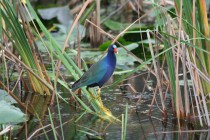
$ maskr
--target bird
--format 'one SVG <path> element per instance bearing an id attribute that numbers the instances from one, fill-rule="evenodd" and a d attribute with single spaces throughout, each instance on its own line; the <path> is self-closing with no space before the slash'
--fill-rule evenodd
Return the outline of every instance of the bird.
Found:
<path id="1" fill-rule="evenodd" d="M 102 59 L 98 61 L 98 62 L 94 64 L 82 75 L 80 79 L 75 82 L 74 83 L 72 86 L 72 90 L 73 92 L 78 89 L 82 87 L 87 86 L 87 89 L 94 87 L 99 87 L 98 92 L 98 96 L 100 96 L 100 91 L 102 86 L 109 80 L 113 73 L 116 65 L 116 57 L 115 53 L 117 53 L 117 46 L 113 44 L 109 46 L 107 55 Z"/>

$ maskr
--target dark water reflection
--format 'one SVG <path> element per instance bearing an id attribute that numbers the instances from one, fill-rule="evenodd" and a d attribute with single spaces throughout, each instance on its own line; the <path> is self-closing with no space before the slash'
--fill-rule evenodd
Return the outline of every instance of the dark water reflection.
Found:
<path id="1" fill-rule="evenodd" d="M 164 140 L 177 140 L 181 139 L 186 140 L 209 139 L 209 134 L 205 131 L 192 131 L 196 128 L 193 126 L 189 126 L 185 120 L 180 127 L 183 132 L 178 133 L 178 126 L 174 117 L 172 114 L 172 109 L 170 106 L 170 93 L 166 97 L 166 101 L 168 116 L 168 120 L 165 122 L 162 121 L 161 106 L 160 102 L 159 95 L 157 95 L 156 100 L 152 108 L 152 112 L 151 117 L 147 115 L 148 113 L 153 95 L 153 92 L 148 90 L 147 88 L 143 89 L 145 84 L 144 79 L 147 75 L 143 75 L 143 76 L 132 79 L 122 83 L 121 89 L 117 88 L 115 89 L 111 89 L 107 92 L 101 94 L 102 99 L 105 106 L 110 109 L 114 116 L 118 116 L 121 121 L 121 115 L 125 113 L 125 106 L 127 101 L 129 105 L 128 123 L 127 126 L 126 140 L 157 140 L 161 139 Z M 75 111 L 69 104 L 62 102 L 60 104 L 60 109 L 62 116 L 64 138 L 68 140 L 75 139 L 82 140 L 95 139 L 100 138 L 108 140 L 121 140 L 121 124 L 110 124 L 89 114 L 82 117 L 79 121 L 75 122 L 81 114 L 80 110 Z M 61 134 L 57 104 L 51 110 L 52 115 L 58 139 L 62 139 L 62 134 Z M 45 129 L 46 135 L 42 132 L 35 136 L 31 139 L 38 139 L 42 140 L 47 139 L 46 136 L 48 137 L 49 140 L 54 139 L 54 136 L 51 127 Z M 50 124 L 49 117 L 47 114 L 43 121 L 44 126 Z M 137 92 L 136 94 L 133 94 L 128 86 L 123 86 L 130 83 Z M 69 98 L 69 93 L 62 93 L 63 98 Z M 30 136 L 35 130 L 28 134 Z M 153 85 L 156 81 L 152 81 Z"/>

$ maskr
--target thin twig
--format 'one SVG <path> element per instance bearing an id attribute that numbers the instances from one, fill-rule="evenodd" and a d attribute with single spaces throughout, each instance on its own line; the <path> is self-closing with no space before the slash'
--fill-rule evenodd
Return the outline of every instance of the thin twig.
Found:
<path id="1" fill-rule="evenodd" d="M 133 57 L 140 63 L 142 64 L 144 62 L 136 56 L 130 51 L 120 43 L 121 42 L 115 41 L 122 47 L 123 47 L 126 52 Z M 92 22 L 87 19 L 85 20 L 90 23 L 97 28 L 104 34 L 111 38 L 112 39 L 114 39 L 114 36 L 106 32 L 102 29 L 96 25 Z M 144 66 L 155 76 L 156 76 L 155 72 L 150 68 L 146 65 Z M 107 50 L 103 53 L 105 54 Z"/>
<path id="2" fill-rule="evenodd" d="M 6 86 L 0 81 L 0 86 L 7 91 L 10 96 L 12 96 L 15 101 L 26 110 L 28 111 L 26 112 L 29 112 L 32 116 L 34 113 L 34 112 L 26 107 L 26 105 L 19 100 Z"/>
<path id="3" fill-rule="evenodd" d="M 21 61 L 13 54 L 9 51 L 10 50 L 4 49 L 5 48 L 1 45 L 0 46 L 1 48 L 5 50 L 4 51 L 9 54 L 13 59 L 14 57 L 14 60 L 21 64 L 24 68 L 26 68 L 28 72 L 29 72 L 34 76 L 42 83 L 52 91 L 54 90 L 52 86 L 42 79 L 36 74 L 30 69 L 32 68 L 30 68 Z"/>
<path id="4" fill-rule="evenodd" d="M 150 9 L 149 11 L 136 20 L 127 27 L 119 34 L 117 36 L 112 42 L 113 45 L 125 32 L 137 22 L 149 15 L 153 10 L 154 9 Z"/>
<path id="5" fill-rule="evenodd" d="M 47 124 L 49 125 L 43 126 L 43 127 L 38 129 L 30 135 L 30 137 L 26 139 L 28 140 L 32 139 L 33 136 L 40 131 L 46 128 L 51 126 L 52 128 L 51 124 Z"/>

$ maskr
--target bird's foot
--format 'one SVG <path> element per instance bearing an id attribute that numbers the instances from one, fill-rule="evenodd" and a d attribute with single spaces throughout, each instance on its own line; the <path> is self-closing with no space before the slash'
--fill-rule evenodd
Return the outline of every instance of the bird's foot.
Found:
<path id="1" fill-rule="evenodd" d="M 99 105 L 99 111 L 96 113 L 100 114 L 103 113 L 108 114 L 112 114 L 110 110 L 104 106 L 100 96 L 101 89 L 99 87 L 97 96 L 93 95 L 94 94 L 89 91 L 90 94 L 92 98 L 89 100 L 89 103 L 93 101 L 91 100 L 95 100 L 99 101 L 98 107 Z"/>
<path id="2" fill-rule="evenodd" d="M 102 104 L 102 106 L 100 106 L 100 108 L 98 112 L 96 113 L 100 114 L 103 113 L 107 115 L 110 114 L 112 114 L 111 111 Z"/>

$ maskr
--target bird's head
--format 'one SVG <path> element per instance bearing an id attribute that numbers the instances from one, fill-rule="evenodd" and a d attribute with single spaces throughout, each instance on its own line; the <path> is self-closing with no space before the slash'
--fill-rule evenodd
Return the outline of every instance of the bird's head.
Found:
<path id="1" fill-rule="evenodd" d="M 113 45 L 110 46 L 108 50 L 109 51 L 111 52 L 118 53 L 117 48 L 117 46 L 113 44 Z"/>

